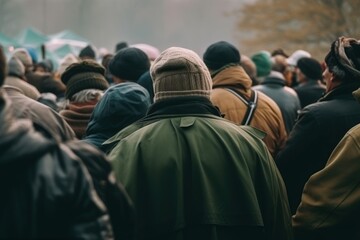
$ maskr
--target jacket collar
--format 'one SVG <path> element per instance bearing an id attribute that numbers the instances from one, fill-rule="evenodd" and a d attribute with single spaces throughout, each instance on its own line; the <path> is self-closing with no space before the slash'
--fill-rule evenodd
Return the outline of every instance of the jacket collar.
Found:
<path id="1" fill-rule="evenodd" d="M 213 88 L 230 87 L 241 88 L 245 90 L 246 91 L 251 88 L 252 84 L 252 80 L 251 79 L 245 71 L 240 65 L 235 65 L 231 64 L 233 65 L 227 65 L 222 68 L 216 72 L 212 74 L 213 80 Z"/>
<path id="2" fill-rule="evenodd" d="M 275 84 L 283 86 L 285 86 L 285 80 L 284 76 L 280 72 L 272 71 L 270 73 L 265 79 L 262 84 L 264 85 L 269 84 Z"/>
<path id="3" fill-rule="evenodd" d="M 108 152 L 122 139 L 132 133 L 140 129 L 150 123 L 162 119 L 180 116 L 187 116 L 191 115 L 196 116 L 200 115 L 204 116 L 217 118 L 221 116 L 220 112 L 207 98 L 203 97 L 190 96 L 188 97 L 177 97 L 171 98 L 154 103 L 149 109 L 147 115 L 143 118 L 123 129 L 119 132 L 107 140 L 102 144 L 104 148 L 106 148 Z"/>
<path id="4" fill-rule="evenodd" d="M 154 103 L 149 109 L 146 116 L 144 120 L 157 116 L 162 115 L 179 115 L 200 114 L 209 114 L 219 116 L 221 116 L 220 111 L 213 105 L 209 99 L 202 97 L 192 96 L 187 97 L 181 97 L 171 98 Z"/>
<path id="5" fill-rule="evenodd" d="M 333 99 L 338 98 L 341 96 L 345 96 L 351 98 L 353 98 L 352 93 L 360 87 L 360 82 L 353 82 L 351 83 L 343 84 L 339 86 L 327 93 L 321 98 L 320 97 L 319 102 L 324 101 L 332 100 Z"/>

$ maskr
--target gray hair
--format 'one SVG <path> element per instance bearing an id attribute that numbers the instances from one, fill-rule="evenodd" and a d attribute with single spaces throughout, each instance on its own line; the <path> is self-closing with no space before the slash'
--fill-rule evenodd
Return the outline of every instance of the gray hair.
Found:
<path id="1" fill-rule="evenodd" d="M 100 100 L 103 95 L 104 95 L 104 91 L 103 90 L 95 89 L 85 89 L 75 94 L 71 97 L 71 101 L 74 102 L 83 103 L 96 100 Z"/>

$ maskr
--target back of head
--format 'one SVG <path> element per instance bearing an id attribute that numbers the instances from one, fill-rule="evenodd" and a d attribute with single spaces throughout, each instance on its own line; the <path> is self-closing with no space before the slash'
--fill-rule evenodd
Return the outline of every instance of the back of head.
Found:
<path id="1" fill-rule="evenodd" d="M 130 48 L 126 48 L 119 50 L 109 63 L 108 69 L 112 75 L 123 80 L 136 82 L 142 74 L 149 70 L 150 66 L 150 62 L 148 57 L 142 50 L 132 47 L 128 47 Z"/>
<path id="2" fill-rule="evenodd" d="M 160 52 L 157 48 L 153 46 L 148 44 L 143 44 L 143 43 L 141 44 L 135 44 L 130 46 L 132 47 L 139 48 L 141 50 L 147 55 L 150 61 L 154 61 L 160 54 Z"/>
<path id="3" fill-rule="evenodd" d="M 241 61 L 240 63 L 242 67 L 243 67 L 245 71 L 250 77 L 251 78 L 255 78 L 256 76 L 256 66 L 254 62 L 247 56 L 246 55 L 242 55 L 241 57 Z"/>
<path id="4" fill-rule="evenodd" d="M 116 53 L 120 50 L 124 48 L 127 48 L 128 47 L 128 43 L 124 41 L 117 43 L 115 47 L 115 53 Z"/>
<path id="5" fill-rule="evenodd" d="M 126 82 L 128 83 L 118 84 L 110 87 L 96 105 L 87 128 L 86 135 L 96 134 L 104 135 L 108 138 L 127 126 L 144 116 L 150 106 L 150 98 L 148 92 L 144 88 L 137 84 L 132 82 Z"/>
<path id="6" fill-rule="evenodd" d="M 73 54 L 71 53 L 67 54 L 60 62 L 60 64 L 58 70 L 57 70 L 60 76 L 65 72 L 66 68 L 70 66 L 71 64 L 79 62 L 78 58 Z"/>
<path id="7" fill-rule="evenodd" d="M 279 55 L 284 57 L 287 58 L 289 57 L 287 53 L 285 53 L 285 51 L 281 48 L 280 48 L 273 50 L 271 53 L 271 57 L 279 56 Z"/>
<path id="8" fill-rule="evenodd" d="M 31 57 L 27 49 L 23 48 L 16 48 L 12 54 L 12 56 L 17 57 L 22 63 L 25 67 L 25 69 L 28 69 L 32 67 L 33 66 L 33 62 Z"/>
<path id="9" fill-rule="evenodd" d="M 298 60 L 305 57 L 310 58 L 311 56 L 312 55 L 308 52 L 303 50 L 298 50 L 294 52 L 293 52 L 290 57 L 288 57 L 286 61 L 287 61 L 288 65 L 293 66 L 297 66 L 297 64 Z"/>
<path id="10" fill-rule="evenodd" d="M 20 78 L 24 78 L 25 72 L 25 68 L 21 61 L 17 58 L 13 56 L 14 57 L 11 57 L 8 63 L 8 75 L 10 76 L 14 76 Z"/>
<path id="11" fill-rule="evenodd" d="M 344 81 L 360 81 L 360 40 L 352 38 L 341 37 L 332 43 L 331 48 L 325 59 L 326 64 L 330 71 L 334 73 L 337 77 Z"/>
<path id="12" fill-rule="evenodd" d="M 7 70 L 6 68 L 7 66 L 6 62 L 6 58 L 5 54 L 3 50 L 3 48 L 0 44 L 0 88 L 3 85 L 5 78 Z"/>
<path id="13" fill-rule="evenodd" d="M 40 67 L 41 68 L 42 68 L 44 72 L 50 73 L 53 72 L 54 68 L 54 66 L 52 60 L 48 59 L 44 59 L 44 60 L 39 62 L 36 64 L 36 68 Z"/>
<path id="14" fill-rule="evenodd" d="M 137 82 L 140 85 L 145 88 L 148 92 L 150 96 L 151 103 L 153 103 L 154 94 L 153 83 L 150 72 L 148 71 L 141 75 Z"/>
<path id="15" fill-rule="evenodd" d="M 79 58 L 82 59 L 90 59 L 94 60 L 96 59 L 96 55 L 95 51 L 91 45 L 87 45 L 86 47 L 82 49 L 79 53 Z"/>
<path id="16" fill-rule="evenodd" d="M 321 65 L 316 59 L 307 57 L 306 57 L 299 59 L 297 63 L 297 66 L 301 72 L 305 75 L 307 79 L 312 80 L 318 80 L 322 79 L 322 69 Z"/>
<path id="17" fill-rule="evenodd" d="M 176 97 L 197 96 L 208 98 L 210 98 L 210 93 L 212 89 L 212 80 L 209 71 L 204 63 L 196 53 L 188 49 L 177 47 L 171 47 L 162 52 L 152 65 L 150 70 L 153 81 L 154 89 L 154 102 Z"/>
<path id="18" fill-rule="evenodd" d="M 232 63 L 235 64 L 240 64 L 241 58 L 241 56 L 239 50 L 233 45 L 225 41 L 220 41 L 213 44 L 212 44 L 208 47 L 203 55 L 203 60 L 207 67 L 211 70 L 217 70 L 227 65 Z"/>
<path id="19" fill-rule="evenodd" d="M 282 55 L 276 55 L 271 58 L 271 59 L 273 63 L 272 66 L 272 70 L 277 72 L 284 73 L 287 67 L 286 57 Z"/>
<path id="20" fill-rule="evenodd" d="M 104 69 L 108 69 L 108 66 L 111 60 L 114 56 L 113 54 L 107 53 L 109 54 L 105 54 L 102 59 L 101 61 L 101 65 L 104 67 L 106 68 Z"/>
<path id="21" fill-rule="evenodd" d="M 255 63 L 257 71 L 257 77 L 262 77 L 266 76 L 270 73 L 272 66 L 271 58 L 270 57 L 270 53 L 269 53 L 265 51 L 260 51 L 251 56 L 252 61 Z"/>
<path id="22" fill-rule="evenodd" d="M 87 60 L 89 61 L 84 60 L 80 62 L 71 64 L 65 71 L 61 76 L 61 81 L 66 85 L 65 98 L 70 99 L 75 94 L 83 90 L 90 89 L 106 90 L 109 86 L 109 85 L 105 78 L 105 69 L 99 64 L 94 61 Z"/>

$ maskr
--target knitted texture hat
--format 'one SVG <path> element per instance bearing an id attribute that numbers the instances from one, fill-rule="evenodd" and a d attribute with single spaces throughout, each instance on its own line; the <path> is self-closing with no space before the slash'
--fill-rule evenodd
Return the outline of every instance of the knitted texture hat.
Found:
<path id="1" fill-rule="evenodd" d="M 272 65 L 270 54 L 271 53 L 269 53 L 265 51 L 260 51 L 251 56 L 252 61 L 255 63 L 257 72 L 257 77 L 263 77 L 269 75 L 271 71 Z"/>
<path id="2" fill-rule="evenodd" d="M 71 64 L 65 71 L 61 76 L 62 82 L 66 85 L 66 89 L 65 94 L 66 99 L 70 99 L 75 94 L 83 90 L 88 89 L 93 89 L 106 90 L 109 86 L 109 85 L 105 78 L 104 73 L 105 75 L 105 70 L 102 66 L 97 63 L 93 61 L 83 61 Z"/>
<path id="3" fill-rule="evenodd" d="M 87 45 L 86 47 L 82 49 L 79 53 L 79 58 L 84 59 L 96 59 L 96 55 L 95 51 L 91 45 Z"/>
<path id="4" fill-rule="evenodd" d="M 298 50 L 294 52 L 293 52 L 290 57 L 286 58 L 288 59 L 286 60 L 289 65 L 293 66 L 297 66 L 297 63 L 299 59 L 306 57 L 311 57 L 311 54 L 309 52 L 302 50 Z"/>
<path id="5" fill-rule="evenodd" d="M 154 102 L 174 97 L 193 96 L 202 96 L 210 99 L 210 93 L 212 89 L 212 80 L 209 72 L 206 66 L 196 53 L 187 49 L 176 47 L 172 47 L 165 50 L 154 62 L 150 70 L 154 88 Z"/>
<path id="6" fill-rule="evenodd" d="M 129 48 L 124 48 L 118 51 L 112 59 L 109 64 L 108 68 L 111 74 L 115 76 L 124 80 L 136 82 L 142 74 L 149 70 L 150 66 L 150 62 L 148 57 L 145 52 L 137 48 L 133 47 L 127 47 Z"/>
<path id="7" fill-rule="evenodd" d="M 68 53 L 60 62 L 60 66 L 59 66 L 58 70 L 57 70 L 60 76 L 65 72 L 66 68 L 70 66 L 71 64 L 79 62 L 78 58 L 73 54 L 72 53 Z"/>
<path id="8" fill-rule="evenodd" d="M 11 57 L 8 63 L 8 75 L 13 76 L 20 77 L 18 78 L 23 78 L 25 74 L 25 68 L 21 61 L 17 58 L 15 57 Z"/>
<path id="9" fill-rule="evenodd" d="M 137 44 L 131 45 L 131 47 L 134 47 L 139 49 L 143 51 L 147 54 L 147 55 L 150 60 L 150 61 L 154 61 L 160 54 L 160 51 L 155 47 L 151 45 L 142 43 Z"/>
<path id="10" fill-rule="evenodd" d="M 220 41 L 213 44 L 208 47 L 203 55 L 203 60 L 207 67 L 212 70 L 217 70 L 228 64 L 233 63 L 240 63 L 241 58 L 240 53 L 237 48 L 233 45 L 225 41 Z"/>
<path id="11" fill-rule="evenodd" d="M 308 79 L 317 80 L 321 79 L 322 77 L 322 70 L 321 65 L 316 59 L 305 57 L 298 60 L 297 65 L 297 66 L 300 70 Z"/>
<path id="12" fill-rule="evenodd" d="M 23 48 L 19 48 L 15 49 L 12 55 L 13 56 L 18 58 L 22 63 L 25 67 L 25 68 L 29 67 L 33 65 L 33 62 L 31 57 L 27 49 Z"/>

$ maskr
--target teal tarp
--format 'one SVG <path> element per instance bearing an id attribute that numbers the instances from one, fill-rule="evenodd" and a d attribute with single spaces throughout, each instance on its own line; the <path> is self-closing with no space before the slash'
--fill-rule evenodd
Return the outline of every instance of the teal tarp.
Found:
<path id="1" fill-rule="evenodd" d="M 19 45 L 16 40 L 11 38 L 4 34 L 0 32 L 0 44 L 4 47 L 8 47 L 13 46 L 15 47 L 19 46 Z"/>
<path id="2" fill-rule="evenodd" d="M 19 35 L 17 39 L 20 45 L 27 47 L 37 47 L 46 42 L 47 42 L 50 38 L 37 30 L 36 30 L 32 28 L 26 28 L 28 29 L 24 29 Z"/>
<path id="3" fill-rule="evenodd" d="M 66 44 L 56 49 L 54 52 L 60 59 L 64 58 L 67 54 L 71 53 L 75 55 L 77 55 L 76 49 L 75 51 L 74 48 L 68 44 Z"/>
<path id="4" fill-rule="evenodd" d="M 50 34 L 50 38 L 63 39 L 73 40 L 85 42 L 89 42 L 90 41 L 77 34 L 69 30 L 65 30 L 58 33 L 51 35 Z"/>

